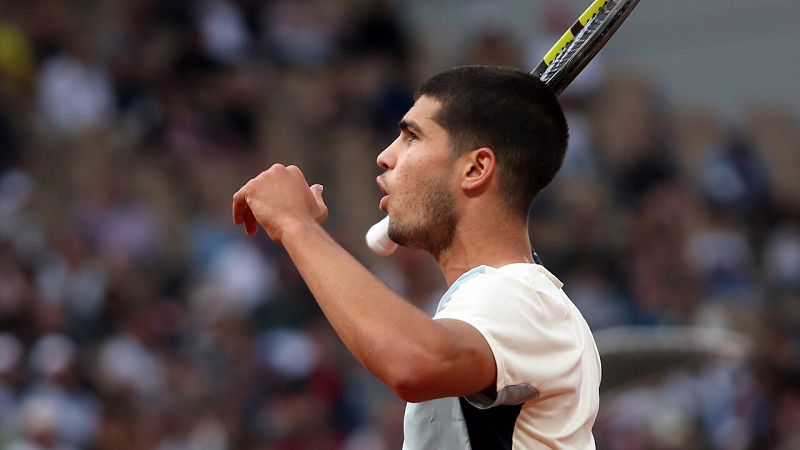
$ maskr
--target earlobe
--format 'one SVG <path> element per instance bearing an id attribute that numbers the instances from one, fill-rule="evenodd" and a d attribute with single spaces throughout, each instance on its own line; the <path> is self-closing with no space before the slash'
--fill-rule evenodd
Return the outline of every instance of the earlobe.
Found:
<path id="1" fill-rule="evenodd" d="M 467 190 L 473 190 L 482 188 L 488 185 L 494 174 L 496 167 L 496 159 L 493 150 L 487 147 L 482 147 L 467 153 L 467 158 L 462 187 Z"/>

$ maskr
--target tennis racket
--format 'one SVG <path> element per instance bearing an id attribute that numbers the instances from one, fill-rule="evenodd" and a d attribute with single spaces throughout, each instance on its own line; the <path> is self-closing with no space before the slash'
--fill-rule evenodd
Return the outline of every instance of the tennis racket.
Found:
<path id="1" fill-rule="evenodd" d="M 557 94 L 561 93 L 585 67 L 607 42 L 640 1 L 638 0 L 595 0 L 578 18 L 572 26 L 562 35 L 545 55 L 542 61 L 531 73 L 539 78 Z M 370 228 L 366 235 L 367 244 L 377 255 L 388 256 L 396 250 L 397 244 L 390 240 L 387 233 L 389 220 L 388 216 Z"/>

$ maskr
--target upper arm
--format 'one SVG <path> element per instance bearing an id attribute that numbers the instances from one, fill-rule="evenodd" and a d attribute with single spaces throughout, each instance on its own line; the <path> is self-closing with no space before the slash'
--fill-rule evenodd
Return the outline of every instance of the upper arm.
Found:
<path id="1" fill-rule="evenodd" d="M 420 357 L 409 366 L 404 382 L 394 388 L 406 401 L 417 402 L 443 397 L 466 396 L 494 387 L 496 376 L 496 367 L 494 355 L 487 341 L 476 328 L 464 321 L 453 319 L 441 319 L 432 321 L 440 330 L 442 340 L 434 351 L 424 357 Z"/>
<path id="2" fill-rule="evenodd" d="M 452 371 L 463 375 L 463 380 L 458 379 L 457 385 L 462 393 L 459 395 L 469 395 L 483 390 L 494 385 L 496 376 L 496 365 L 493 353 L 484 336 L 473 326 L 464 321 L 453 319 L 440 319 L 436 321 L 451 332 L 464 348 L 464 357 L 453 364 Z"/>

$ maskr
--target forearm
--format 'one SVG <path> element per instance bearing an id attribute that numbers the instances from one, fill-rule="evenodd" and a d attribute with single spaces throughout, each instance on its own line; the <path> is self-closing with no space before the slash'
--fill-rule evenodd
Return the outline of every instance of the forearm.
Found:
<path id="1" fill-rule="evenodd" d="M 446 330 L 417 308 L 407 302 L 378 279 L 337 243 L 320 227 L 314 224 L 297 226 L 285 232 L 282 242 L 324 313 L 344 343 L 355 357 L 368 369 L 391 386 L 406 368 L 422 363 L 428 358 L 437 358 L 447 351 L 443 347 L 449 341 Z"/>
<path id="2" fill-rule="evenodd" d="M 327 208 L 321 198 L 322 186 L 309 186 L 298 167 L 276 164 L 251 180 L 235 193 L 232 200 L 232 216 L 235 224 L 244 224 L 248 234 L 255 234 L 260 224 L 272 239 L 283 244 L 330 322 L 353 355 L 367 368 L 404 398 L 411 401 L 474 392 L 488 385 L 495 373 L 491 353 L 477 331 L 462 324 L 451 324 L 435 321 L 393 292 L 342 248 L 318 225 L 327 216 Z M 475 360 L 483 369 L 484 377 L 474 377 Z M 482 379 L 484 384 L 476 385 Z"/>

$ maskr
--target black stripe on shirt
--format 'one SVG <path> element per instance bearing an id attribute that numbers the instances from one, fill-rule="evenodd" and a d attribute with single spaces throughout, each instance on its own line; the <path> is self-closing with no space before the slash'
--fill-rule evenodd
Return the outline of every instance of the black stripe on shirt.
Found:
<path id="1" fill-rule="evenodd" d="M 472 450 L 512 450 L 513 434 L 517 419 L 521 411 L 522 405 L 501 405 L 487 409 L 480 409 L 473 406 L 461 396 L 459 401 L 466 424 Z"/>

